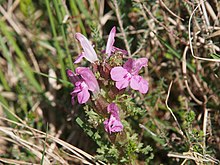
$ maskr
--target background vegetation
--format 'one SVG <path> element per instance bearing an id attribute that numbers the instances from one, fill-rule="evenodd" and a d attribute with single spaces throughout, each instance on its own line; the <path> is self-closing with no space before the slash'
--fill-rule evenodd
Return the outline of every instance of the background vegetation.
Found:
<path id="1" fill-rule="evenodd" d="M 166 0 L 148 1 L 135 0 L 111 1 L 93 0 L 89 1 L 83 0 L 40 0 L 36 1 L 28 0 L 0 0 L 0 146 L 0 162 L 12 164 L 26 164 L 30 163 L 43 164 L 103 164 L 107 163 L 114 164 L 219 164 L 220 152 L 220 70 L 219 64 L 220 60 L 220 2 L 216 0 L 209 0 L 205 1 L 199 0 L 190 1 Z M 132 93 L 135 99 L 129 100 L 123 100 L 131 115 L 127 120 L 133 133 L 130 136 L 133 143 L 126 144 L 128 157 L 123 160 L 117 157 L 117 151 L 105 135 L 105 141 L 89 123 L 99 119 L 94 112 L 86 107 L 78 105 L 72 106 L 70 93 L 72 86 L 68 83 L 65 71 L 67 68 L 74 69 L 73 61 L 81 51 L 78 43 L 73 36 L 77 31 L 88 37 L 99 50 L 103 50 L 110 30 L 113 26 L 117 26 L 117 36 L 115 45 L 128 51 L 128 57 L 138 58 L 145 57 L 149 58 L 148 66 L 142 75 L 149 81 L 149 92 L 145 95 L 141 95 L 136 92 Z M 134 158 L 128 155 L 134 152 Z M 143 145 L 137 147 L 137 143 Z"/>

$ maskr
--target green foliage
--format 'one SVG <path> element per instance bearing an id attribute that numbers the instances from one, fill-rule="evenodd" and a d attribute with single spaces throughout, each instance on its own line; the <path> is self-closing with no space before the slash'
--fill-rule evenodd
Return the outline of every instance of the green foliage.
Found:
<path id="1" fill-rule="evenodd" d="M 21 0 L 20 3 L 20 8 L 21 12 L 27 17 L 28 16 L 34 15 L 33 14 L 35 10 L 34 3 L 33 4 L 32 0 Z"/>

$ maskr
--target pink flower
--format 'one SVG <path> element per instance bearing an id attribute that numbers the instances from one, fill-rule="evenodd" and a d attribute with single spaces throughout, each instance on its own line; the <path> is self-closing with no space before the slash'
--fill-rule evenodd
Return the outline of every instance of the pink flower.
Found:
<path id="1" fill-rule="evenodd" d="M 75 37 L 80 43 L 83 49 L 83 51 L 77 58 L 74 63 L 79 63 L 82 59 L 83 57 L 87 59 L 89 62 L 94 63 L 96 61 L 98 61 L 98 58 L 96 53 L 93 47 L 89 41 L 85 36 L 80 33 L 76 33 L 75 36 Z M 126 55 L 127 53 L 127 51 L 125 50 L 123 50 L 114 46 L 115 38 L 114 40 L 116 33 L 116 27 L 113 27 L 110 32 L 107 43 L 106 48 L 105 54 L 106 53 L 108 55 L 106 59 L 110 57 L 112 53 L 116 53 L 114 52 L 119 51 Z"/>
<path id="2" fill-rule="evenodd" d="M 74 63 L 79 63 L 84 56 L 89 62 L 94 63 L 96 61 L 98 61 L 98 58 L 96 53 L 93 47 L 89 41 L 85 36 L 80 33 L 77 33 L 76 32 L 75 37 L 80 43 L 82 47 L 84 52 L 81 53 L 77 58 Z"/>
<path id="3" fill-rule="evenodd" d="M 142 77 L 138 75 L 138 73 L 141 69 L 143 67 L 147 65 L 148 59 L 146 58 L 141 58 L 136 60 L 132 59 L 128 59 L 126 63 L 125 63 L 122 68 L 121 66 L 112 68 L 110 73 L 112 80 L 116 81 L 116 87 L 120 90 L 130 85 L 132 89 L 137 90 L 142 93 L 144 94 L 147 93 L 148 89 L 148 82 Z"/>
<path id="4" fill-rule="evenodd" d="M 120 120 L 119 115 L 119 109 L 115 103 L 112 103 L 108 105 L 107 109 L 108 113 L 111 113 L 109 119 L 107 119 L 104 121 L 104 125 L 105 131 L 111 134 L 113 132 L 121 132 L 123 130 L 123 126 Z"/>
<path id="5" fill-rule="evenodd" d="M 94 75 L 90 69 L 85 67 L 79 67 L 77 68 L 76 69 L 76 74 L 70 70 L 68 68 L 67 72 L 67 76 L 68 76 L 70 80 L 75 86 L 74 90 L 71 92 L 72 98 L 72 104 L 74 104 L 74 99 L 76 95 L 78 99 L 78 101 L 81 104 L 85 103 L 89 100 L 90 96 L 90 92 L 88 91 L 94 92 L 92 93 L 96 94 L 100 91 L 98 83 Z"/>
<path id="6" fill-rule="evenodd" d="M 108 58 L 112 55 L 110 54 L 115 52 L 118 51 L 119 51 L 126 55 L 127 53 L 127 51 L 125 50 L 123 50 L 119 48 L 117 48 L 113 46 L 115 41 L 115 38 L 114 40 L 116 33 L 116 27 L 114 26 L 111 30 L 109 34 L 109 36 L 107 42 L 106 49 L 105 53 L 109 56 L 106 57 Z"/>

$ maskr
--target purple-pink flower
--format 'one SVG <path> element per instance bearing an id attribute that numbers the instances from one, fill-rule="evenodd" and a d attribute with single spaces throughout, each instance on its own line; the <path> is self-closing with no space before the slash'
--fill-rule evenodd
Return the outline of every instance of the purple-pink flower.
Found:
<path id="1" fill-rule="evenodd" d="M 93 92 L 95 94 L 99 93 L 100 90 L 99 87 L 98 83 L 93 73 L 89 68 L 83 67 L 77 67 L 75 71 L 76 73 L 68 69 L 67 72 L 67 76 L 68 76 L 70 81 L 75 85 L 74 89 L 71 93 L 72 97 L 72 104 L 74 104 L 74 100 L 75 96 L 77 96 L 78 102 L 81 104 L 85 103 L 89 100 L 90 96 L 90 92 L 89 91 Z"/>
<path id="2" fill-rule="evenodd" d="M 92 45 L 86 37 L 80 33 L 76 33 L 75 36 L 75 38 L 80 42 L 82 49 L 83 47 L 83 52 L 78 56 L 74 63 L 79 63 L 82 59 L 83 57 L 87 59 L 89 62 L 94 63 L 96 61 L 98 61 L 98 58 L 96 53 Z M 107 59 L 112 55 L 110 54 L 117 52 L 115 51 L 119 51 L 126 55 L 127 53 L 127 51 L 125 50 L 123 50 L 114 46 L 116 31 L 116 27 L 114 26 L 111 30 L 108 38 L 105 52 L 107 55 L 106 59 Z"/>
<path id="3" fill-rule="evenodd" d="M 80 33 L 76 33 L 75 36 L 75 37 L 80 43 L 82 47 L 84 52 L 81 53 L 77 58 L 74 63 L 79 63 L 82 59 L 83 57 L 87 59 L 89 62 L 94 63 L 96 61 L 98 61 L 98 58 L 96 53 L 92 45 L 86 37 Z"/>
<path id="4" fill-rule="evenodd" d="M 110 73 L 112 80 L 116 81 L 116 87 L 120 90 L 130 85 L 131 88 L 140 92 L 144 94 L 147 93 L 148 89 L 148 83 L 144 78 L 137 74 L 141 70 L 141 68 L 147 65 L 148 59 L 146 58 L 141 58 L 136 60 L 132 59 L 128 59 L 122 68 L 121 66 L 112 68 Z"/>
<path id="5" fill-rule="evenodd" d="M 114 46 L 113 47 L 115 40 L 115 38 L 114 40 L 116 33 L 116 27 L 114 26 L 111 30 L 109 34 L 109 36 L 107 42 L 106 49 L 105 53 L 109 56 L 107 56 L 108 59 L 111 55 L 111 54 L 117 51 L 119 51 L 126 55 L 127 53 L 127 51 L 125 50 L 123 50 Z"/>
<path id="6" fill-rule="evenodd" d="M 108 105 L 107 110 L 109 114 L 110 112 L 110 116 L 108 120 L 107 118 L 104 122 L 104 125 L 105 131 L 111 134 L 113 132 L 121 132 L 123 130 L 123 126 L 120 120 L 119 113 L 119 109 L 115 103 L 112 103 Z"/>

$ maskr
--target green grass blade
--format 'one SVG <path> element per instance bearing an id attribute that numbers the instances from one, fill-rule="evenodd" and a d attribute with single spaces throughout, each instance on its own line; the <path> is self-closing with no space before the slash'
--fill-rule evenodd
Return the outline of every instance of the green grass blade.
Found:
<path id="1" fill-rule="evenodd" d="M 7 81 L 6 80 L 4 74 L 3 74 L 1 66 L 0 67 L 0 81 L 2 84 L 4 89 L 8 91 L 10 91 L 10 88 Z"/>
<path id="2" fill-rule="evenodd" d="M 35 72 L 35 73 L 45 77 L 54 79 L 64 84 L 65 84 L 73 86 L 73 84 L 71 82 L 57 78 L 49 76 L 47 74 L 40 72 L 33 71 Z"/>
<path id="3" fill-rule="evenodd" d="M 19 121 L 18 118 L 14 115 L 14 111 L 13 113 L 12 110 L 9 109 L 9 107 L 8 103 L 5 98 L 1 95 L 0 96 L 0 106 L 2 106 L 5 114 L 8 119 L 15 121 Z"/>
<path id="4" fill-rule="evenodd" d="M 80 11 L 79 11 L 77 6 L 74 0 L 71 0 L 70 3 L 70 7 L 73 15 L 76 16 L 75 20 L 76 18 L 79 23 L 80 28 L 83 34 L 87 37 L 87 34 L 83 23 L 80 17 L 77 16 L 80 16 Z"/>
<path id="5" fill-rule="evenodd" d="M 42 158 L 40 162 L 41 165 L 43 165 L 45 153 L 46 153 L 46 144 L 48 132 L 48 123 L 47 121 L 46 128 L 46 132 L 44 144 L 42 156 Z"/>
<path id="6" fill-rule="evenodd" d="M 10 53 L 8 49 L 3 40 L 3 38 L 0 34 L 0 50 L 2 50 L 3 55 L 2 53 L 3 56 L 11 66 L 14 70 L 14 66 L 13 61 L 10 55 Z"/>
<path id="7" fill-rule="evenodd" d="M 63 58 L 63 53 L 61 48 L 58 42 L 57 37 L 58 37 L 57 34 L 55 26 L 55 23 L 54 18 L 52 13 L 50 4 L 49 0 L 46 0 L 46 5 L 49 18 L 52 32 L 54 40 L 54 45 L 57 51 L 58 56 L 58 60 L 61 67 L 61 75 L 62 79 L 67 80 L 66 74 L 65 70 L 66 70 L 64 65 Z"/>
<path id="8" fill-rule="evenodd" d="M 42 92 L 41 86 L 40 85 L 36 79 L 35 78 L 31 68 L 26 58 L 25 57 L 25 56 L 17 44 L 14 38 L 10 32 L 9 31 L 6 24 L 1 20 L 0 21 L 0 28 L 3 34 L 6 37 L 10 44 L 13 48 L 18 56 L 17 60 L 20 64 L 21 68 L 24 72 L 25 75 L 29 81 L 35 88 L 37 91 L 38 92 Z"/>
<path id="9" fill-rule="evenodd" d="M 74 70 L 72 58 L 70 53 L 67 40 L 67 36 L 66 36 L 64 24 L 62 22 L 63 18 L 63 14 L 64 10 L 62 10 L 63 7 L 61 2 L 59 1 L 61 0 L 55 0 L 53 1 L 54 3 L 55 9 L 57 16 L 59 24 L 58 25 L 61 31 L 62 36 L 64 43 L 65 48 L 68 58 L 68 66 L 73 70 Z"/>

